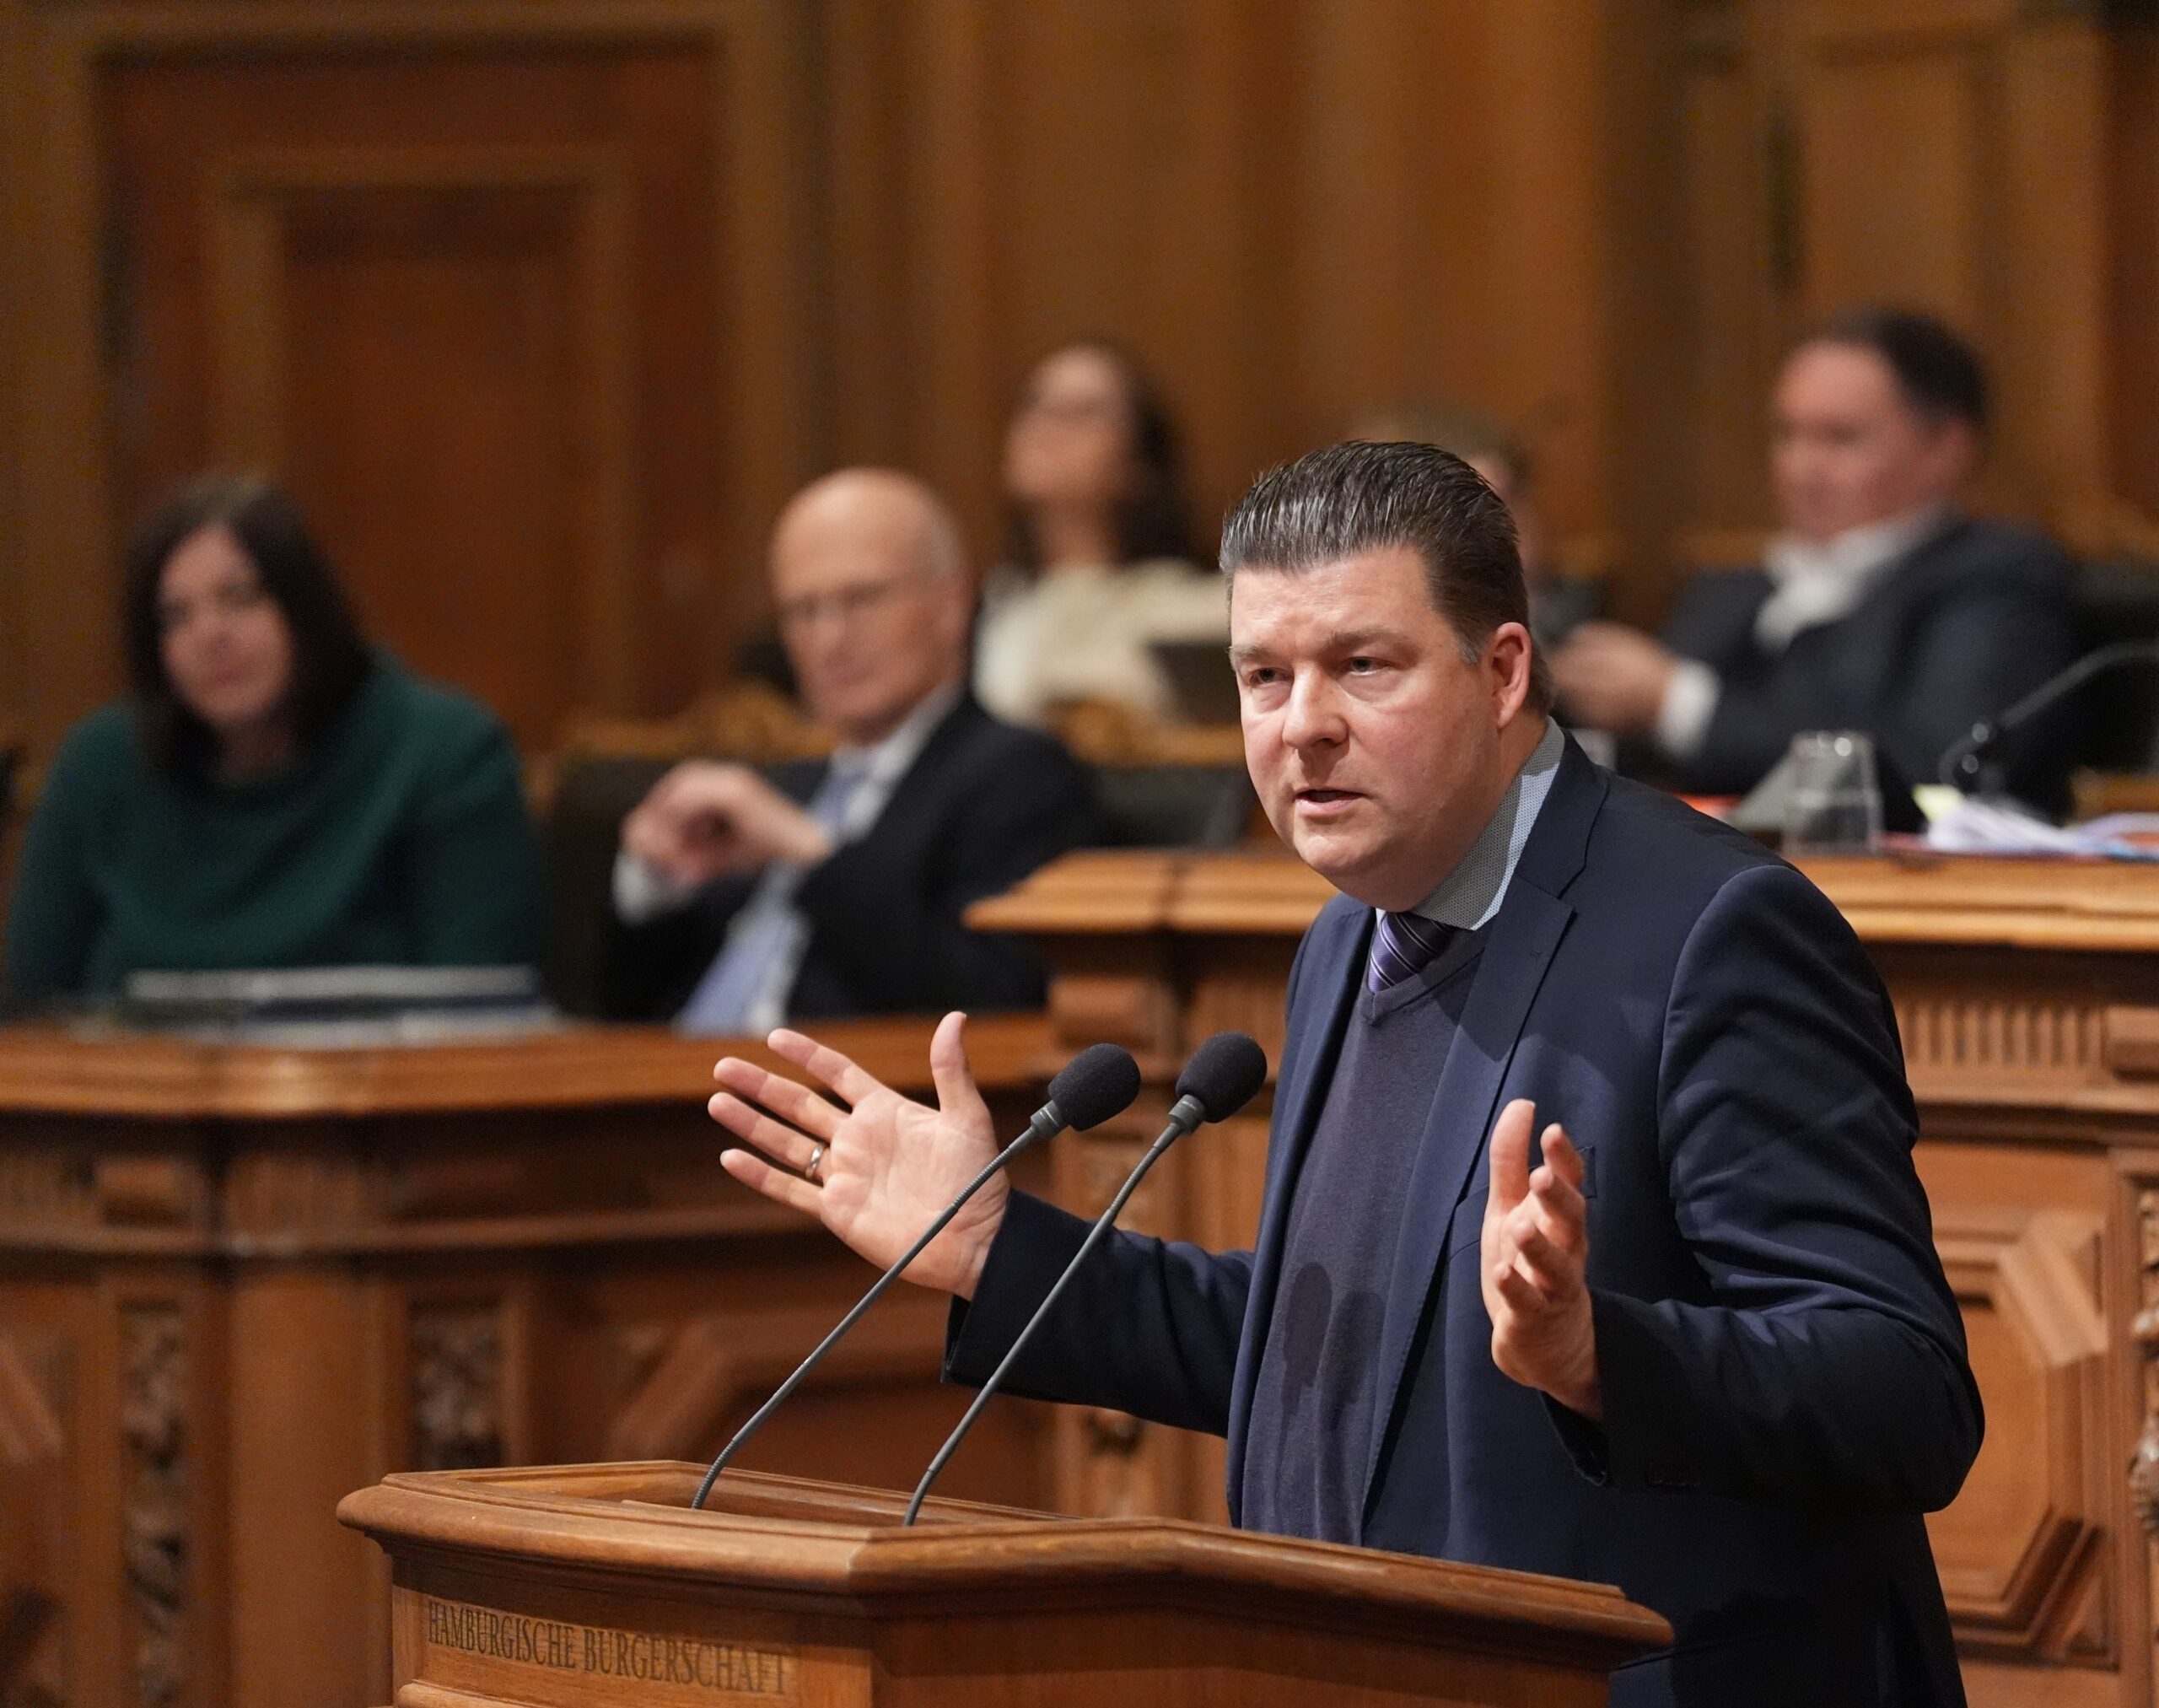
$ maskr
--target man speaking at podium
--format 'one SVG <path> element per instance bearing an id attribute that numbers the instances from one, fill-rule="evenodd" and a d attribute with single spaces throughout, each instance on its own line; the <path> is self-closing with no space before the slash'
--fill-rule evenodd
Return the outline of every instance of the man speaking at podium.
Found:
<path id="1" fill-rule="evenodd" d="M 1466 464 L 1422 445 L 1341 444 L 1263 476 L 1228 519 L 1222 545 L 1248 766 L 1277 831 L 1340 891 L 1308 931 L 1292 971 L 1257 1248 L 1225 1254 L 1122 1234 L 1092 1255 L 1015 1369 L 1015 1390 L 1227 1435 L 1231 1514 L 1242 1527 L 1613 1583 L 1673 1622 L 1677 1645 L 1615 1675 L 1613 1704 L 1961 1704 L 1951 1632 L 1921 1515 L 1952 1499 L 1979 1445 L 1982 1411 L 1911 1157 L 1916 1125 L 1890 1004 L 1849 925 L 1809 881 L 1765 850 L 1676 801 L 1601 772 L 1551 722 L 1507 513 Z M 850 1112 L 738 1060 L 721 1064 L 714 1116 L 756 1148 L 726 1153 L 739 1179 L 812 1214 L 875 1263 L 891 1262 L 996 1145 L 951 1015 L 931 1047 L 940 1109 L 906 1102 L 807 1037 L 776 1033 L 775 1048 L 841 1095 Z M 909 1274 L 956 1296 L 949 1373 L 983 1380 L 1076 1250 L 1085 1225 L 1000 1183 L 982 1193 Z"/>

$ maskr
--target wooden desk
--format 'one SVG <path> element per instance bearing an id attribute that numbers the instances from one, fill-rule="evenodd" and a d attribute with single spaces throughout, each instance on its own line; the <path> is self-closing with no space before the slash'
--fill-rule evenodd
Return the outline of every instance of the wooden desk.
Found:
<path id="1" fill-rule="evenodd" d="M 703 1455 L 819 1335 L 867 1274 L 831 1242 L 727 1181 L 702 1106 L 716 1048 L 655 1032 L 576 1032 L 520 1043 L 396 1051 L 272 1052 L 0 1032 L 0 1561 L 32 1560 L 42 1620 L 10 1684 L 70 1704 L 364 1705 L 384 1700 L 382 1590 L 363 1545 L 330 1521 L 336 1499 L 396 1469 Z M 1896 997 L 1925 1132 L 1919 1158 L 1989 1406 L 1989 1441 L 1964 1495 L 1933 1529 L 1977 1702 L 2127 1705 L 2151 1700 L 2153 1572 L 2139 1511 L 2159 1506 L 2159 1474 L 2132 1485 L 2131 1455 L 2159 1457 L 2159 874 L 2133 868 L 1964 861 L 1828 863 L 1810 869 L 1867 938 Z M 977 1023 L 972 1049 L 1005 1123 L 1016 1127 L 1060 1051 L 1106 1037 L 1132 1045 L 1154 1075 L 1140 1105 L 1093 1136 L 1059 1141 L 1035 1182 L 1077 1209 L 1102 1204 L 1160 1122 L 1167 1080 L 1190 1042 L 1233 1025 L 1279 1051 L 1282 985 L 1297 939 L 1328 888 L 1279 854 L 1074 856 L 983 910 L 985 923 L 1038 933 L 1059 966 L 1048 1018 Z M 952 1493 L 1101 1516 L 1222 1517 L 1220 1444 L 1099 1414 L 998 1405 L 950 1475 Z M 957 1409 L 934 1384 L 943 1306 L 903 1289 L 749 1456 L 767 1469 L 907 1484 Z M 1131 1207 L 1135 1225 L 1234 1246 L 1255 1228 L 1268 1118 L 1264 1102 L 1171 1156 Z M 902 1086 L 923 1078 L 926 1026 L 833 1027 L 832 1040 Z"/>
<path id="2" fill-rule="evenodd" d="M 1963 1311 L 1989 1417 L 1986 1444 L 1961 1497 L 1930 1526 L 1975 1704 L 2132 1705 L 2153 1700 L 2154 1575 L 2147 1526 L 2159 1517 L 2159 870 L 2099 864 L 1931 859 L 1824 861 L 1806 867 L 1865 938 L 1893 994 L 1923 1125 L 1918 1162 L 1933 1204 L 1937 1242 Z M 1249 1031 L 1279 1056 L 1283 986 L 1299 935 L 1332 889 L 1282 855 L 1139 854 L 1072 856 L 977 912 L 979 924 L 1037 935 L 1057 966 L 1050 1016 L 1062 1048 L 1107 1037 L 1128 1044 L 1160 1074 L 1205 1034 L 1228 1026 Z M 1221 1517 L 1221 1445 L 1100 1414 L 1059 1420 L 1057 1505 L 1073 1511 Z M 1138 1226 L 1220 1247 L 1249 1243 L 1256 1227 L 1268 1114 L 1264 1102 L 1172 1155 L 1134 1204 Z M 1104 1201 L 1136 1152 L 1130 1123 L 1069 1142 L 1056 1155 L 1062 1196 L 1076 1207 Z"/>
<path id="3" fill-rule="evenodd" d="M 347 1497 L 339 1516 L 373 1536 L 392 1558 L 397 1701 L 404 1708 L 524 1708 L 538 1703 L 638 1708 L 756 1699 L 863 1708 L 1403 1708 L 1417 1702 L 1471 1708 L 1604 1708 L 1610 1669 L 1672 1641 L 1669 1624 L 1607 1587 L 1156 1520 L 1078 1520 L 935 1500 L 906 1528 L 901 1495 L 729 1471 L 702 1512 L 684 1510 L 699 1477 L 694 1464 L 634 1464 L 398 1475 Z"/>
<path id="4" fill-rule="evenodd" d="M 0 1031 L 0 1700 L 108 1708 L 364 1708 L 389 1696 L 385 1588 L 374 1550 L 333 1521 L 338 1499 L 394 1470 L 706 1455 L 821 1334 L 870 1276 L 835 1241 L 725 1177 L 703 1103 L 720 1046 L 655 1032 L 584 1030 L 509 1043 L 389 1050 L 291 1051 Z M 965 1403 L 937 1384 L 945 1304 L 918 1289 L 898 1290 L 745 1457 L 766 1468 L 909 1486 Z M 1019 1406 L 953 1467 L 954 1490 L 1039 1505 L 1049 1496 L 1042 1410 Z M 970 1044 L 1001 1121 L 1015 1130 L 1038 1099 L 1047 1031 L 1038 1018 L 977 1021 Z M 828 1038 L 897 1085 L 925 1088 L 928 1025 L 909 1021 L 831 1027 Z M 17 1605 L 27 1623 L 11 1645 L 6 1618 Z"/>

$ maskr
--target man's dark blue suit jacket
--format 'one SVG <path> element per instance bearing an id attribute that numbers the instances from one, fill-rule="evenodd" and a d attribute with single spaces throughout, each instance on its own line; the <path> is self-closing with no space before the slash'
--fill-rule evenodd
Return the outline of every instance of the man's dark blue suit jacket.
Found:
<path id="1" fill-rule="evenodd" d="M 1762 848 L 1670 799 L 1596 769 L 1570 742 L 1483 951 L 1411 1177 L 1370 1183 L 1408 1200 L 1380 1344 L 1386 1427 L 1365 1468 L 1365 1545 L 1614 1583 L 1674 1623 L 1677 1645 L 1615 1677 L 1618 1704 L 1956 1704 L 1963 1700 L 1945 1609 L 1921 1516 L 1952 1499 L 1980 1443 L 1982 1410 L 1911 1156 L 1916 1124 L 1890 1003 L 1848 924 L 1804 877 Z M 1367 955 L 1371 910 L 1337 897 L 1308 932 L 1292 972 L 1257 1249 L 1224 1254 L 1121 1234 L 1093 1256 L 1017 1370 L 1019 1390 L 1228 1436 L 1232 1517 L 1294 1187 Z M 1519 1096 L 1565 1125 L 1587 1163 L 1591 1281 L 1605 1419 L 1593 1426 L 1497 1371 L 1475 1263 L 1489 1183 L 1482 1145 L 1499 1107 Z M 956 1310 L 948 1370 L 956 1380 L 981 1382 L 1079 1245 L 1082 1223 L 1015 1193 L 972 1304 Z"/>

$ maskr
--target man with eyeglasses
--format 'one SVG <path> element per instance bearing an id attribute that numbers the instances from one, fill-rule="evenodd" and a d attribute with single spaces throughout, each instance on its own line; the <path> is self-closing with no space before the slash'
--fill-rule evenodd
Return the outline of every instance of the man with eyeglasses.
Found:
<path id="1" fill-rule="evenodd" d="M 692 760 L 673 768 L 624 822 L 612 887 L 617 923 L 611 969 L 617 1010 L 654 1017 L 671 1013 L 681 1031 L 712 1036 L 758 1034 L 783 1021 L 874 1013 L 1031 1007 L 1043 999 L 1042 970 L 1024 943 L 968 930 L 962 911 L 1098 833 L 1097 810 L 1087 774 L 1053 739 L 994 720 L 964 687 L 973 592 L 956 526 L 945 505 L 922 482 L 892 471 L 850 468 L 812 482 L 781 514 L 769 561 L 780 633 L 807 709 L 839 738 L 830 759 L 783 767 L 769 777 L 744 765 Z"/>

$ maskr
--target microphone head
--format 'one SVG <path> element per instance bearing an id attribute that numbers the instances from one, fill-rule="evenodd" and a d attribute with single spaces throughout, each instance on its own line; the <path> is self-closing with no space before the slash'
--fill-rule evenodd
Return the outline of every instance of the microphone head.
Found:
<path id="1" fill-rule="evenodd" d="M 1219 1122 L 1236 1113 L 1256 1095 L 1264 1082 L 1268 1064 L 1263 1048 L 1248 1035 L 1236 1032 L 1223 1032 L 1209 1037 L 1196 1049 L 1178 1078 L 1175 1088 L 1179 1097 L 1192 1096 L 1202 1106 L 1208 1123 Z"/>
<path id="2" fill-rule="evenodd" d="M 1082 1131 L 1090 1129 L 1128 1108 L 1138 1096 L 1141 1082 L 1139 1070 L 1130 1052 L 1121 1047 L 1104 1043 L 1093 1045 L 1077 1054 L 1049 1083 L 1049 1099 L 1070 1128 Z"/>

